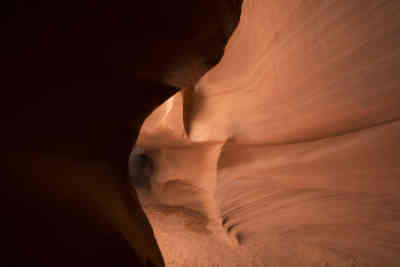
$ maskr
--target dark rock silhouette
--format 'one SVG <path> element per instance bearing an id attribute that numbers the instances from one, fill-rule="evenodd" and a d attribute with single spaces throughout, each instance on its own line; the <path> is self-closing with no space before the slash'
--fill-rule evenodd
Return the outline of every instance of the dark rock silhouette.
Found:
<path id="1" fill-rule="evenodd" d="M 2 35 L 0 54 L 2 64 L 1 131 L 2 148 L 6 156 L 2 187 L 3 221 L 7 224 L 3 229 L 7 250 L 1 260 L 1 266 L 26 265 L 51 266 L 142 266 L 146 261 L 161 267 L 163 262 L 151 229 L 137 199 L 135 191 L 127 184 L 128 170 L 127 159 L 142 122 L 151 111 L 179 89 L 164 84 L 192 86 L 222 55 L 225 44 L 237 22 L 240 11 L 240 4 L 223 11 L 225 4 L 214 1 L 189 1 L 178 3 L 162 1 L 117 1 L 107 2 L 80 1 L 56 2 L 47 0 L 37 1 L 2 1 L 0 31 Z"/>

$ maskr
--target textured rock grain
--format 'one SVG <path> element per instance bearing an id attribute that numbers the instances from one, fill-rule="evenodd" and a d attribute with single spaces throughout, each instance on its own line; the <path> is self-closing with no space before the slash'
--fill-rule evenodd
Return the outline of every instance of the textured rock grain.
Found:
<path id="1" fill-rule="evenodd" d="M 396 1 L 302 1 L 268 1 L 248 0 L 243 3 L 240 22 L 229 42 L 220 63 L 203 76 L 194 89 L 183 90 L 153 112 L 143 125 L 138 143 L 153 154 L 158 173 L 152 178 L 153 187 L 150 193 L 139 195 L 154 230 L 162 252 L 169 266 L 344 266 L 400 266 L 400 170 L 399 166 L 400 150 L 400 75 L 400 3 Z M 166 207 L 175 213 L 166 214 L 160 211 Z M 186 225 L 188 220 L 197 225 L 195 229 Z"/>

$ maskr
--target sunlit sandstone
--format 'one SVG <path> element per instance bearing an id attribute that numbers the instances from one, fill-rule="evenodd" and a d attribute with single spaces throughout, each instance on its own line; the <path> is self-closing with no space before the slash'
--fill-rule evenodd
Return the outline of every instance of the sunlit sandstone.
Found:
<path id="1" fill-rule="evenodd" d="M 400 142 L 400 74 L 400 3 L 396 1 L 343 1 L 276 1 L 244 0 L 240 22 L 229 42 L 220 63 L 203 76 L 194 88 L 183 89 L 153 112 L 144 123 L 137 144 L 154 160 L 155 172 L 150 181 L 150 189 L 136 188 L 143 207 L 150 221 L 167 266 L 399 266 L 400 262 Z"/>

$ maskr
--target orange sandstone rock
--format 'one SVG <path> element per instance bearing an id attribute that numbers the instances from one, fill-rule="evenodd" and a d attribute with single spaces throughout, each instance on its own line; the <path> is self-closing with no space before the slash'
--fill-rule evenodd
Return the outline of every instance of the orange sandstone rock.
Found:
<path id="1" fill-rule="evenodd" d="M 153 112 L 144 123 L 137 144 L 154 159 L 155 168 L 150 190 L 137 188 L 141 202 L 153 228 L 159 245 L 168 266 L 400 266 L 400 170 L 399 166 L 400 150 L 400 75 L 400 3 L 396 1 L 343 1 L 270 1 L 248 0 L 243 3 L 240 22 L 229 42 L 220 63 L 204 75 L 194 88 L 189 88 L 178 93 Z"/>

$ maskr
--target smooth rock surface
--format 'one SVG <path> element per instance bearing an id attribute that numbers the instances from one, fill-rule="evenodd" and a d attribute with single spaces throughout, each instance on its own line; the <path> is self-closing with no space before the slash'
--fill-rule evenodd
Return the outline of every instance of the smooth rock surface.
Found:
<path id="1" fill-rule="evenodd" d="M 273 1 L 248 0 L 243 3 L 240 22 L 229 42 L 219 64 L 202 77 L 195 87 L 182 90 L 154 111 L 143 124 L 137 143 L 154 160 L 155 172 L 150 182 L 151 190 L 137 189 L 141 202 L 153 228 L 167 266 L 399 266 L 400 262 L 400 122 L 400 75 L 400 3 L 396 1 L 367 1 L 355 0 L 307 1 L 303 0 Z"/>

